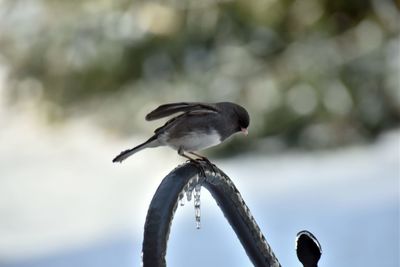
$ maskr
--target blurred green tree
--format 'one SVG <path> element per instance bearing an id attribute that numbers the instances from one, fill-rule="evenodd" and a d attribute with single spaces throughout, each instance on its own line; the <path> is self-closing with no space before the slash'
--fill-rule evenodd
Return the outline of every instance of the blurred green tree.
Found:
<path id="1" fill-rule="evenodd" d="M 12 103 L 28 99 L 37 101 L 40 110 L 49 118 L 58 119 L 77 116 L 91 116 L 101 124 L 118 132 L 130 134 L 138 129 L 148 129 L 136 123 L 150 109 L 163 102 L 180 101 L 237 101 L 248 107 L 252 117 L 252 130 L 258 138 L 250 149 L 295 146 L 310 148 L 330 147 L 376 138 L 382 131 L 399 126 L 400 105 L 399 80 L 400 67 L 399 36 L 399 2 L 391 0 L 321 1 L 317 0 L 183 1 L 48 1 L 42 0 L 24 1 L 19 0 L 0 2 L 0 59 L 9 69 L 7 96 Z M 244 149 L 238 143 L 226 149 Z"/>

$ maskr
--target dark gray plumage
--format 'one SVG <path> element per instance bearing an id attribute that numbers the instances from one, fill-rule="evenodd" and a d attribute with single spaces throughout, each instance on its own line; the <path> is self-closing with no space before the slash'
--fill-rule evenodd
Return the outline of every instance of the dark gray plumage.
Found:
<path id="1" fill-rule="evenodd" d="M 163 126 L 158 128 L 154 131 L 154 135 L 145 142 L 131 149 L 125 150 L 112 160 L 115 162 L 121 162 L 133 154 L 145 148 L 163 146 L 168 146 L 178 151 L 179 155 L 192 159 L 184 153 L 188 152 L 194 155 L 202 157 L 193 152 L 217 145 L 222 142 L 233 134 L 241 131 L 246 134 L 250 119 L 247 111 L 239 105 L 229 102 L 221 102 L 212 104 L 193 102 L 182 102 L 178 103 L 165 104 L 160 106 L 146 115 L 146 120 L 150 121 L 170 116 L 177 113 L 181 112 L 182 114 L 176 116 L 167 121 Z"/>

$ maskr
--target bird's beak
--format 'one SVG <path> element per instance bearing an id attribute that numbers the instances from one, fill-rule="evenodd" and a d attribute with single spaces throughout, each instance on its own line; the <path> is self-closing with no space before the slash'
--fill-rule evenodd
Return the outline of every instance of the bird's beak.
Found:
<path id="1" fill-rule="evenodd" d="M 241 132 L 245 135 L 247 136 L 248 135 L 248 131 L 247 128 L 241 128 Z"/>

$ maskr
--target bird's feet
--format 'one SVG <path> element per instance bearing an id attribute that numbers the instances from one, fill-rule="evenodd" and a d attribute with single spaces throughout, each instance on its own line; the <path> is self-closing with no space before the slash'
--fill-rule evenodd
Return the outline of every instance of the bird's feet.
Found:
<path id="1" fill-rule="evenodd" d="M 218 172 L 218 168 L 207 158 L 203 156 L 193 152 L 187 152 L 190 154 L 196 157 L 196 158 L 189 157 L 182 149 L 178 149 L 178 154 L 188 159 L 188 163 L 189 162 L 197 166 L 201 170 L 201 174 L 204 178 L 205 176 L 205 172 L 204 168 L 211 169 L 212 172 L 216 173 Z"/>
<path id="2" fill-rule="evenodd" d="M 201 177 L 205 177 L 206 175 L 204 168 L 204 163 L 203 165 L 200 159 L 195 159 L 189 158 L 187 161 L 187 162 L 192 164 L 196 166 L 199 170 L 199 174 Z"/>
<path id="3" fill-rule="evenodd" d="M 218 169 L 215 164 L 214 164 L 207 158 L 203 156 L 199 156 L 198 154 L 198 158 L 197 160 L 201 162 L 204 162 L 211 171 L 215 173 L 218 173 Z"/>

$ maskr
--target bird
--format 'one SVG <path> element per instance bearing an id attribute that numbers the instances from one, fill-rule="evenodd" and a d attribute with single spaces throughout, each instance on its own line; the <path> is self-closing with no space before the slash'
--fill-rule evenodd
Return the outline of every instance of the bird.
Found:
<path id="1" fill-rule="evenodd" d="M 148 121 L 156 120 L 173 115 L 165 124 L 154 131 L 154 135 L 144 142 L 130 149 L 123 151 L 111 161 L 120 163 L 132 155 L 146 148 L 150 148 L 162 146 L 167 146 L 177 151 L 178 154 L 190 160 L 196 160 L 188 155 L 189 154 L 201 159 L 208 161 L 208 159 L 196 153 L 196 152 L 219 144 L 234 134 L 240 132 L 247 136 L 250 119 L 249 114 L 243 106 L 230 102 L 207 103 L 195 102 L 176 102 L 161 105 L 146 115 L 145 119 Z"/>
<path id="2" fill-rule="evenodd" d="M 322 249 L 320 244 L 315 236 L 309 231 L 303 230 L 298 233 L 296 237 L 296 253 L 299 260 L 303 265 L 305 267 L 318 267 L 318 262 L 322 254 Z"/>

